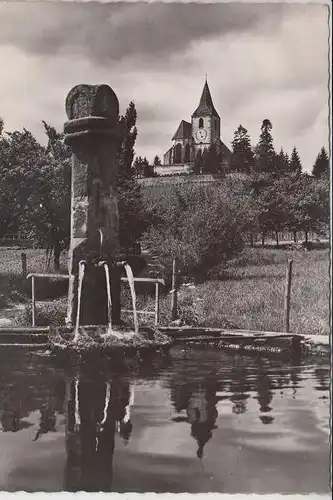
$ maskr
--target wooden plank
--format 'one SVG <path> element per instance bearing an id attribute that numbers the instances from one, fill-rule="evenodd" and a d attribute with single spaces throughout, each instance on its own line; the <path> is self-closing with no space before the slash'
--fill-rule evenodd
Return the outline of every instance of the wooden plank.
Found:
<path id="1" fill-rule="evenodd" d="M 1 327 L 0 330 L 0 335 L 1 337 L 1 333 L 49 333 L 50 329 L 50 327 L 34 327 L 30 326 L 24 327 L 13 327 L 9 326 L 7 327 Z"/>
<path id="2" fill-rule="evenodd" d="M 144 311 L 141 310 L 137 311 L 137 314 L 139 314 L 154 315 L 155 317 L 155 311 Z M 122 312 L 124 312 L 133 314 L 133 310 L 122 309 Z"/>
<path id="3" fill-rule="evenodd" d="M 134 281 L 137 282 L 144 282 L 159 283 L 163 285 L 165 284 L 165 281 L 163 279 L 153 278 L 149 278 L 141 277 L 143 278 L 134 277 Z M 125 277 L 121 277 L 121 280 L 125 282 L 129 281 L 127 280 L 129 279 Z"/>
<path id="4" fill-rule="evenodd" d="M 241 335 L 245 337 L 247 336 L 268 337 L 274 337 L 279 336 L 283 337 L 293 335 L 301 338 L 305 338 L 305 335 L 289 333 L 280 332 L 262 331 L 256 331 L 236 329 L 209 328 L 193 327 L 159 327 L 159 330 L 164 333 L 169 334 L 177 333 L 180 334 L 203 335 L 232 335 L 237 336 Z"/>
<path id="5" fill-rule="evenodd" d="M 0 342 L 0 349 L 4 347 L 16 347 L 27 348 L 31 349 L 32 348 L 36 348 L 40 349 L 41 348 L 45 348 L 49 346 L 49 344 L 48 343 L 34 344 L 22 344 L 18 343 L 14 344 L 1 344 Z"/>
<path id="6" fill-rule="evenodd" d="M 174 336 L 170 335 L 174 340 L 181 341 L 200 341 L 223 342 L 227 342 L 244 341 L 249 342 L 251 341 L 257 344 L 267 342 L 274 340 L 283 340 L 291 342 L 295 336 L 291 335 L 292 336 L 282 336 L 268 337 L 264 339 L 253 336 L 220 336 L 218 337 L 214 336 L 208 337 L 210 336 Z"/>
<path id="7" fill-rule="evenodd" d="M 69 275 L 61 274 L 56 274 L 38 273 L 30 273 L 27 275 L 27 279 L 32 278 L 40 278 L 59 279 L 69 279 L 70 277 Z"/>

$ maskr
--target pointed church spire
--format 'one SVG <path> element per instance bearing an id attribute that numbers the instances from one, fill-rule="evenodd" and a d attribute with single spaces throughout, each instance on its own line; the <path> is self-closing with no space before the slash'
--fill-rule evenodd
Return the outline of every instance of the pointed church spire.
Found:
<path id="1" fill-rule="evenodd" d="M 200 100 L 199 105 L 192 115 L 192 116 L 213 115 L 217 117 L 219 117 L 219 116 L 213 104 L 213 103 L 210 91 L 207 80 L 207 73 L 206 75 L 205 82 Z"/>

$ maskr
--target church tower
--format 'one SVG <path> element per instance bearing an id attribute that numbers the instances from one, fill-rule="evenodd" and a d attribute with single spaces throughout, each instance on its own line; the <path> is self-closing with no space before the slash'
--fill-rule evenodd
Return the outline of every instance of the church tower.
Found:
<path id="1" fill-rule="evenodd" d="M 163 160 L 164 166 L 173 167 L 180 169 L 176 172 L 181 174 L 182 170 L 188 173 L 194 165 L 199 153 L 204 151 L 205 149 L 209 149 L 212 144 L 216 144 L 217 148 L 221 154 L 222 162 L 226 171 L 228 171 L 231 152 L 221 139 L 221 132 L 220 117 L 214 106 L 209 87 L 206 78 L 199 103 L 191 118 L 191 123 L 182 119 L 176 132 L 172 138 L 173 144 L 165 154 Z M 161 175 L 171 175 L 167 173 Z"/>
<path id="2" fill-rule="evenodd" d="M 206 79 L 199 104 L 197 108 L 192 115 L 192 135 L 195 148 L 196 151 L 201 150 L 208 149 L 212 143 L 220 144 L 220 118 L 214 106 L 208 84 Z"/>

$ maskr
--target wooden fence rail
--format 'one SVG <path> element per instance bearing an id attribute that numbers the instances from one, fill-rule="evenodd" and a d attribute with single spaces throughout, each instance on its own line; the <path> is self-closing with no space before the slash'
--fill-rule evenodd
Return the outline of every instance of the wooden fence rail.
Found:
<path id="1" fill-rule="evenodd" d="M 27 279 L 31 279 L 32 308 L 32 326 L 35 327 L 36 325 L 36 309 L 35 286 L 35 280 L 40 278 L 45 279 L 56 279 L 69 280 L 70 275 L 60 274 L 34 273 L 30 273 L 27 275 Z M 137 311 L 138 314 L 147 315 L 153 315 L 155 319 L 155 326 L 159 325 L 159 307 L 160 289 L 160 285 L 164 285 L 165 283 L 163 279 L 153 278 L 139 278 L 135 277 L 133 282 L 146 282 L 155 283 L 155 306 L 154 311 Z M 128 278 L 122 276 L 121 281 L 128 282 Z M 125 310 L 124 308 L 123 312 L 134 312 L 131 310 Z"/>

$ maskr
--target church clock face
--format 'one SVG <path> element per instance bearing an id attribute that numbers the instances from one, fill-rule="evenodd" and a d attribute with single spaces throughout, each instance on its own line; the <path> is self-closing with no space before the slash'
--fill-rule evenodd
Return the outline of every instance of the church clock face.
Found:
<path id="1" fill-rule="evenodd" d="M 205 129 L 204 128 L 200 128 L 197 132 L 196 134 L 196 138 L 200 141 L 206 140 L 204 139 L 207 137 L 207 133 Z"/>

